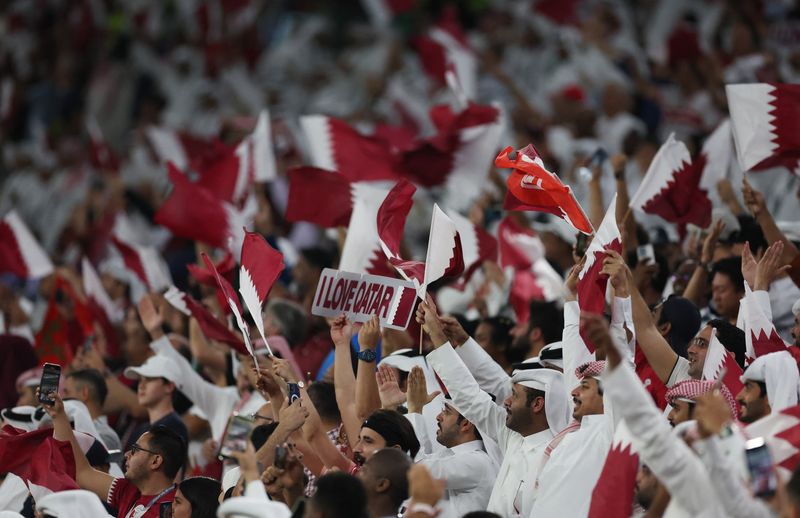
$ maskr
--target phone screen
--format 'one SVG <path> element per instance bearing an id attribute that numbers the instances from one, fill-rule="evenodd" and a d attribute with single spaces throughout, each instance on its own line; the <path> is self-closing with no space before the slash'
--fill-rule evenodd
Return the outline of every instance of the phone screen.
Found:
<path id="1" fill-rule="evenodd" d="M 655 261 L 655 253 L 652 244 L 645 244 L 637 247 L 637 262 L 644 262 L 647 264 L 653 264 Z"/>
<path id="2" fill-rule="evenodd" d="M 234 451 L 240 452 L 245 450 L 248 441 L 254 425 L 254 421 L 245 415 L 233 414 L 230 419 L 220 448 L 219 456 L 220 460 L 227 458 L 231 458 L 230 454 Z"/>
<path id="3" fill-rule="evenodd" d="M 44 404 L 51 405 L 55 402 L 47 396 L 51 393 L 58 391 L 61 371 L 61 367 L 59 365 L 50 363 L 45 363 L 43 367 L 43 371 L 39 387 L 39 401 Z"/>
<path id="4" fill-rule="evenodd" d="M 296 400 L 300 399 L 300 392 L 298 384 L 294 383 L 288 383 L 289 399 L 289 403 L 291 404 Z"/>
<path id="5" fill-rule="evenodd" d="M 746 458 L 751 480 L 751 486 L 755 495 L 759 497 L 769 497 L 775 494 L 777 487 L 777 480 L 776 473 L 774 468 L 771 454 L 763 438 L 752 439 L 746 442 Z"/>
<path id="6" fill-rule="evenodd" d="M 287 448 L 283 446 L 276 446 L 274 458 L 274 463 L 273 461 L 274 466 L 281 469 L 285 469 L 288 452 Z"/>
<path id="7" fill-rule="evenodd" d="M 578 233 L 576 238 L 575 253 L 578 257 L 583 257 L 589 244 L 589 236 L 582 233 Z"/>

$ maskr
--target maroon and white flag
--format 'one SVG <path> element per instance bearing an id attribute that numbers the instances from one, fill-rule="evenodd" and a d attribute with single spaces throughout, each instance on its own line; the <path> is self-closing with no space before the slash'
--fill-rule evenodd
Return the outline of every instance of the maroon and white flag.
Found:
<path id="1" fill-rule="evenodd" d="M 596 485 L 593 490 L 588 518 L 629 518 L 632 514 L 632 507 L 636 485 L 636 481 L 639 465 L 639 459 L 637 451 L 633 444 L 633 438 L 623 419 L 616 426 L 612 443 Z"/>
<path id="2" fill-rule="evenodd" d="M 366 273 L 385 276 L 394 276 L 394 270 L 388 264 L 380 243 L 377 226 L 377 217 L 379 209 L 390 190 L 359 183 L 353 185 L 355 198 L 344 244 L 342 250 L 339 266 L 341 270 L 357 273 Z"/>
<path id="3" fill-rule="evenodd" d="M 15 210 L 11 210 L 0 222 L 0 272 L 9 272 L 21 278 L 27 279 L 32 278 L 39 278 L 49 275 L 54 271 L 52 263 L 43 249 Z"/>
<path id="4" fill-rule="evenodd" d="M 743 387 L 740 378 L 743 372 L 741 368 L 736 361 L 735 356 L 725 348 L 716 336 L 716 329 L 712 329 L 711 337 L 709 341 L 706 358 L 703 369 L 702 379 L 714 381 L 719 379 L 720 375 L 724 372 L 724 376 L 721 381 L 727 387 L 731 394 L 739 394 Z"/>
<path id="5" fill-rule="evenodd" d="M 578 275 L 577 294 L 577 300 L 581 311 L 598 314 L 603 314 L 606 303 L 606 292 L 608 281 L 608 276 L 601 273 L 605 256 L 604 249 L 611 249 L 622 254 L 621 236 L 616 221 L 615 213 L 617 198 L 615 194 L 598 229 L 585 253 L 587 259 Z M 594 353 L 596 347 L 581 330 L 581 335 L 590 353 Z"/>
<path id="6" fill-rule="evenodd" d="M 124 240 L 118 235 L 111 235 L 111 242 L 120 254 L 127 269 L 134 273 L 137 278 L 141 281 L 148 291 L 160 291 L 167 288 L 172 284 L 169 272 L 159 252 L 153 247 L 139 245 Z"/>
<path id="7" fill-rule="evenodd" d="M 465 95 L 469 99 L 474 99 L 477 89 L 477 75 L 478 61 L 476 56 L 469 44 L 466 36 L 454 17 L 450 17 L 429 30 L 426 35 L 416 38 L 415 45 L 423 68 L 428 76 L 439 86 L 444 86 L 448 83 L 447 78 L 447 70 L 452 70 Z"/>
<path id="8" fill-rule="evenodd" d="M 450 216 L 461 240 L 465 271 L 456 288 L 463 289 L 475 271 L 486 261 L 498 262 L 498 243 L 497 239 L 480 226 L 474 224 L 467 218 L 456 212 L 451 212 Z"/>
<path id="9" fill-rule="evenodd" d="M 285 214 L 286 220 L 291 222 L 306 221 L 314 223 L 324 228 L 347 226 L 353 211 L 354 199 L 353 184 L 340 173 L 307 166 L 293 168 L 288 171 L 289 181 L 288 201 Z"/>
<path id="10" fill-rule="evenodd" d="M 773 463 L 777 468 L 784 480 L 788 480 L 791 476 L 793 471 L 800 465 L 800 405 L 786 408 L 778 412 L 773 413 L 748 425 L 744 430 L 746 437 L 751 438 L 764 437 L 768 445 L 773 458 Z"/>
<path id="11" fill-rule="evenodd" d="M 771 315 L 767 315 L 756 299 L 755 295 L 747 287 L 745 296 L 741 302 L 741 309 L 743 316 L 746 346 L 746 355 L 748 362 L 766 354 L 786 350 L 788 346 L 778 334 L 773 324 Z"/>
<path id="12" fill-rule="evenodd" d="M 204 306 L 189 295 L 181 291 L 172 285 L 164 295 L 165 299 L 174 307 L 183 313 L 184 315 L 191 316 L 196 319 L 202 331 L 207 338 L 228 345 L 237 352 L 241 354 L 249 354 L 243 340 L 229 329 L 224 323 L 219 320 Z"/>
<path id="13" fill-rule="evenodd" d="M 254 232 L 246 232 L 242 248 L 241 263 L 239 279 L 239 290 L 245 305 L 254 321 L 268 350 L 269 346 L 265 333 L 262 312 L 262 306 L 270 289 L 284 268 L 283 255 L 268 244 L 262 235 Z"/>
<path id="14" fill-rule="evenodd" d="M 784 84 L 753 83 L 745 84 L 725 85 L 738 162 L 744 171 L 756 170 L 779 166 L 785 166 L 796 175 L 800 174 L 798 170 L 798 159 L 800 159 L 800 85 Z"/>
<path id="15" fill-rule="evenodd" d="M 672 223 L 692 223 L 702 228 L 707 228 L 711 221 L 711 203 L 706 194 L 699 186 L 704 167 L 705 156 L 701 154 L 696 162 L 692 163 L 691 157 L 685 145 L 674 138 L 674 134 L 670 134 L 653 159 L 637 191 L 631 198 L 629 206 L 633 209 L 655 214 Z"/>
<path id="16" fill-rule="evenodd" d="M 229 249 L 238 256 L 239 246 L 244 236 L 242 228 L 247 225 L 252 214 L 252 207 L 246 207 L 241 210 L 226 202 L 219 199 L 203 187 L 193 183 L 171 163 L 169 169 L 169 176 L 174 188 L 155 215 L 155 222 L 167 228 L 176 236 L 203 242 L 213 247 Z"/>
<path id="17" fill-rule="evenodd" d="M 146 130 L 146 135 L 156 154 L 161 164 L 165 165 L 172 163 L 181 171 L 186 171 L 190 169 L 201 171 L 230 152 L 231 148 L 217 139 L 204 139 L 170 129 L 152 126 Z"/>
<path id="18" fill-rule="evenodd" d="M 38 497 L 51 492 L 79 489 L 75 479 L 75 466 L 72 448 L 69 442 L 53 440 L 53 428 L 46 428 L 28 432 L 6 425 L 0 431 L 0 471 L 4 473 L 13 473 L 25 481 Z"/>
<path id="19" fill-rule="evenodd" d="M 337 171 L 350 181 L 396 180 L 399 175 L 397 161 L 387 142 L 382 139 L 362 134 L 343 121 L 322 115 L 301 116 L 300 124 L 308 140 L 312 166 L 331 171 Z"/>
<path id="20" fill-rule="evenodd" d="M 699 187 L 707 192 L 714 192 L 717 188 L 718 182 L 727 177 L 730 167 L 735 155 L 733 138 L 730 119 L 726 117 L 706 139 L 701 149 L 701 156 L 696 159 L 702 162 L 702 172 Z"/>

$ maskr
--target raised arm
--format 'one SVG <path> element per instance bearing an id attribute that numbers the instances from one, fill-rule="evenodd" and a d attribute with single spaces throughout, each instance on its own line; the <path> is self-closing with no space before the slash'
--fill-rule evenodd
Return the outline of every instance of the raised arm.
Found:
<path id="1" fill-rule="evenodd" d="M 696 266 L 694 271 L 684 291 L 683 296 L 693 302 L 697 307 L 703 307 L 704 298 L 708 288 L 708 266 L 712 263 L 717 243 L 720 235 L 725 226 L 722 220 L 718 220 L 712 227 L 711 231 L 706 237 L 703 244 L 700 261 Z"/>
<path id="2" fill-rule="evenodd" d="M 111 475 L 92 468 L 76 439 L 68 418 L 64 410 L 63 402 L 58 394 L 54 393 L 49 396 L 54 400 L 54 405 L 44 405 L 44 409 L 53 420 L 53 439 L 70 442 L 75 462 L 76 476 L 76 481 L 81 488 L 93 492 L 103 501 L 107 500 L 109 490 L 114 479 Z"/>
<path id="3" fill-rule="evenodd" d="M 352 328 L 350 323 L 344 315 L 331 322 L 330 333 L 335 346 L 334 369 L 334 381 L 336 401 L 339 408 L 343 424 L 351 447 L 355 447 L 360 429 L 360 422 L 356 409 L 355 398 L 356 392 L 355 388 L 356 382 L 352 367 L 351 358 L 350 340 L 352 335 Z"/>
<path id="4" fill-rule="evenodd" d="M 744 200 L 747 207 L 761 228 L 767 241 L 770 245 L 778 241 L 783 242 L 784 246 L 782 256 L 782 264 L 790 264 L 800 252 L 791 241 L 790 242 L 777 226 L 771 214 L 767 209 L 763 194 L 753 189 L 745 177 L 743 183 L 742 191 Z"/>
<path id="5" fill-rule="evenodd" d="M 381 402 L 375 376 L 375 362 L 369 362 L 358 360 L 355 389 L 356 407 L 356 414 L 359 421 L 363 421 L 373 412 L 381 408 Z M 374 352 L 381 335 L 380 324 L 377 316 L 373 315 L 371 319 L 363 324 L 358 334 L 359 347 L 363 351 L 369 350 Z"/>

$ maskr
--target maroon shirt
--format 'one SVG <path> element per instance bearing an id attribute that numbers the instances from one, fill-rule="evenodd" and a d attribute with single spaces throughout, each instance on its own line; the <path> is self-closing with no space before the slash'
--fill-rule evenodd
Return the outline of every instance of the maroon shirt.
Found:
<path id="1" fill-rule="evenodd" d="M 131 518 L 135 516 L 134 511 L 139 505 L 143 510 L 157 495 L 142 495 L 138 488 L 131 482 L 124 478 L 116 478 L 112 483 L 108 494 L 107 503 L 118 510 L 117 518 Z M 149 508 L 145 514 L 135 515 L 141 518 L 159 518 L 166 515 L 162 513 L 162 508 L 170 508 L 176 491 L 174 485 L 170 490 L 161 495 Z"/>

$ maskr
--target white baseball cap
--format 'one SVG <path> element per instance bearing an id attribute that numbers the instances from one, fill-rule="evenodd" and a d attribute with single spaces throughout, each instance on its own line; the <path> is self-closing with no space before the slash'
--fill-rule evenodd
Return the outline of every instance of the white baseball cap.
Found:
<path id="1" fill-rule="evenodd" d="M 180 389 L 182 379 L 179 367 L 172 359 L 162 355 L 155 355 L 147 359 L 145 363 L 138 367 L 129 367 L 124 370 L 124 376 L 130 379 L 137 379 L 141 377 L 154 378 L 164 378 L 173 383 Z"/>

